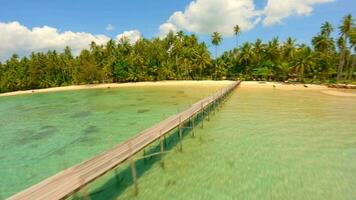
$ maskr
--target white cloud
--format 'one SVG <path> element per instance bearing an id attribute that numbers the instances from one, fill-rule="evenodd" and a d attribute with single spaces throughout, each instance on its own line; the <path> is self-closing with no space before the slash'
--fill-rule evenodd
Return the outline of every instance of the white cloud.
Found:
<path id="1" fill-rule="evenodd" d="M 113 31 L 115 28 L 113 25 L 109 24 L 106 26 L 106 30 L 109 31 Z"/>
<path id="2" fill-rule="evenodd" d="M 336 1 L 334 0 L 268 0 L 267 4 L 263 10 L 257 10 L 253 0 L 193 0 L 186 8 L 184 11 L 178 11 L 173 13 L 166 22 L 159 27 L 159 35 L 161 36 L 167 34 L 171 30 L 175 31 L 180 30 L 185 30 L 191 32 L 202 34 L 210 34 L 215 31 L 221 32 L 224 36 L 233 36 L 233 28 L 236 24 L 240 25 L 241 31 L 247 31 L 253 28 L 262 20 L 264 25 L 272 25 L 277 23 L 281 23 L 283 19 L 293 15 L 309 15 L 313 10 L 312 5 L 326 3 Z"/>
<path id="3" fill-rule="evenodd" d="M 89 48 L 90 43 L 93 41 L 98 44 L 104 44 L 112 38 L 105 35 L 95 35 L 83 32 L 74 32 L 70 31 L 60 32 L 55 28 L 47 26 L 37 27 L 30 29 L 18 22 L 14 22 L 4 23 L 0 22 L 0 61 L 4 61 L 9 58 L 10 58 L 13 53 L 23 56 L 29 55 L 32 52 L 38 52 L 52 50 L 62 51 L 68 45 L 72 50 L 74 55 L 78 55 L 80 51 L 86 48 Z M 137 30 L 123 32 L 125 33 L 116 36 L 117 41 L 124 36 L 128 38 L 132 42 L 136 42 L 141 36 L 140 32 Z"/>
<path id="4" fill-rule="evenodd" d="M 335 1 L 333 0 L 282 0 L 284 1 L 278 0 L 268 0 L 266 7 L 264 9 L 264 13 L 265 17 L 263 21 L 263 24 L 267 26 L 279 23 L 281 23 L 283 19 L 293 15 L 303 16 L 312 14 L 313 9 L 312 5 L 319 4 L 333 2 Z"/>
<path id="5" fill-rule="evenodd" d="M 67 46 L 71 47 L 74 54 L 78 54 L 83 48 L 88 48 L 90 43 L 93 41 L 99 44 L 103 44 L 107 42 L 110 38 L 104 35 L 93 35 L 89 33 L 81 32 L 74 32 L 70 31 L 60 32 L 55 28 L 46 26 L 41 27 L 37 27 L 30 29 L 22 25 L 18 22 L 0 23 L 0 60 L 4 60 L 9 58 L 11 54 L 16 53 L 21 56 L 26 55 L 33 51 L 45 51 L 50 49 L 55 50 L 61 51 Z"/>
<path id="6" fill-rule="evenodd" d="M 117 35 L 116 40 L 119 41 L 122 39 L 128 39 L 131 44 L 133 44 L 137 42 L 142 36 L 140 32 L 137 30 L 129 30 L 131 31 L 126 31 L 121 34 Z"/>
<path id="7" fill-rule="evenodd" d="M 226 36 L 230 36 L 233 35 L 233 28 L 237 23 L 241 28 L 241 30 L 246 31 L 254 27 L 259 20 L 260 12 L 256 10 L 253 0 L 197 0 L 192 2 L 186 7 L 185 12 L 179 11 L 172 14 L 165 24 L 161 25 L 160 30 L 160 35 L 166 33 L 170 29 L 175 30 L 181 29 L 196 33 L 205 34 L 210 34 L 216 30 Z"/>
<path id="8" fill-rule="evenodd" d="M 168 22 L 163 24 L 159 27 L 159 36 L 161 37 L 165 37 L 170 31 L 177 32 L 177 27 L 173 24 Z"/>

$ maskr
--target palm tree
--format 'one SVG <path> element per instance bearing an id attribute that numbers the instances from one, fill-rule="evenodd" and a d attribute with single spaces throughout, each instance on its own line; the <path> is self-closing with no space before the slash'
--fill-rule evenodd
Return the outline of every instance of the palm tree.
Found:
<path id="1" fill-rule="evenodd" d="M 331 34 L 334 29 L 332 25 L 328 22 L 324 22 L 320 28 L 320 33 L 312 39 L 312 44 L 314 48 L 316 57 L 316 65 L 317 63 L 319 69 L 322 73 L 322 77 L 320 78 L 326 79 L 328 75 L 330 67 L 333 66 L 334 62 L 333 56 L 335 52 L 335 48 L 334 41 L 332 37 L 330 37 Z"/>
<path id="2" fill-rule="evenodd" d="M 217 63 L 218 51 L 217 49 L 220 44 L 222 40 L 222 37 L 220 33 L 216 32 L 214 32 L 211 37 L 212 37 L 211 43 L 212 41 L 212 43 L 215 47 L 215 79 L 217 75 Z"/>
<path id="3" fill-rule="evenodd" d="M 353 75 L 356 63 L 356 27 L 353 27 L 351 31 L 350 32 L 350 40 L 349 38 L 350 45 L 353 50 L 354 54 L 352 56 L 353 60 L 352 61 L 351 69 L 349 75 L 349 80 L 352 81 L 353 79 Z"/>
<path id="4" fill-rule="evenodd" d="M 239 25 L 236 25 L 234 28 L 234 33 L 236 37 L 236 47 L 238 47 L 238 36 L 239 36 L 241 31 Z"/>
<path id="5" fill-rule="evenodd" d="M 276 37 L 271 40 L 273 41 L 269 41 L 266 50 L 267 58 L 271 61 L 275 63 L 275 64 L 279 63 L 279 62 L 281 55 L 280 48 L 279 39 L 280 38 Z"/>
<path id="6" fill-rule="evenodd" d="M 323 23 L 321 27 L 321 35 L 326 35 L 328 38 L 333 31 L 334 31 L 334 28 L 331 23 L 326 21 L 326 22 Z"/>
<path id="7" fill-rule="evenodd" d="M 347 44 L 350 34 L 350 32 L 352 28 L 354 25 L 353 18 L 351 14 L 347 15 L 343 18 L 342 24 L 339 28 L 341 36 L 343 39 L 339 41 L 344 43 L 346 44 L 339 44 L 340 47 L 344 46 L 344 48 L 339 49 L 341 50 L 339 63 L 337 76 L 337 80 L 339 81 L 341 77 L 343 72 L 343 68 L 345 63 L 346 57 Z"/>
<path id="8" fill-rule="evenodd" d="M 340 37 L 337 42 L 337 43 L 339 50 L 340 54 L 339 63 L 337 71 L 337 81 L 339 81 L 341 77 L 341 75 L 343 71 L 343 67 L 345 62 L 346 56 L 346 44 L 345 39 L 344 37 Z"/>
<path id="9" fill-rule="evenodd" d="M 290 37 L 288 37 L 286 41 L 283 45 L 282 49 L 283 51 L 284 59 L 287 59 L 285 60 L 290 61 L 294 56 L 296 51 L 295 46 L 295 42 L 296 40 Z"/>
<path id="10" fill-rule="evenodd" d="M 203 79 L 202 71 L 203 73 L 203 71 L 206 67 L 207 66 L 211 64 L 211 58 L 206 46 L 204 42 L 202 45 L 198 46 L 198 48 L 196 49 L 194 49 L 195 57 L 196 57 L 194 61 L 194 62 L 197 66 L 200 78 L 201 79 Z"/>
<path id="11" fill-rule="evenodd" d="M 214 32 L 211 37 L 212 37 L 211 41 L 212 43 L 215 47 L 215 59 L 217 59 L 218 52 L 217 49 L 220 44 L 221 44 L 222 38 L 221 34 L 217 32 Z"/>
<path id="12" fill-rule="evenodd" d="M 265 44 L 263 44 L 261 39 L 257 38 L 254 44 L 253 45 L 253 49 L 254 55 L 255 53 L 257 67 L 259 67 L 260 64 L 263 57 L 263 55 L 265 48 Z"/>
<path id="13" fill-rule="evenodd" d="M 298 50 L 297 54 L 292 63 L 292 70 L 293 68 L 295 72 L 299 74 L 299 79 L 302 83 L 304 81 L 304 77 L 305 71 L 311 71 L 314 64 L 313 56 L 312 51 L 309 47 L 304 47 Z"/>
<path id="14" fill-rule="evenodd" d="M 244 69 L 245 73 L 250 73 L 251 71 L 250 66 L 253 61 L 254 57 L 254 52 L 251 44 L 247 42 L 242 45 L 241 52 L 239 55 L 239 59 L 240 64 L 244 66 Z"/>

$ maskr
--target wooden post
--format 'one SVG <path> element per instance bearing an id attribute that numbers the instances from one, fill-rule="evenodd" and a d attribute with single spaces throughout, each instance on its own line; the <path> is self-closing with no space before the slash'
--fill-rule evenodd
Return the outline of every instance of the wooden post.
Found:
<path id="1" fill-rule="evenodd" d="M 132 174 L 133 181 L 134 185 L 135 189 L 134 187 L 134 193 L 136 197 L 138 194 L 138 187 L 137 178 L 137 174 L 135 165 L 135 161 L 132 159 L 130 159 L 130 163 Z"/>
<path id="2" fill-rule="evenodd" d="M 193 114 L 192 121 L 192 137 L 195 137 L 195 117 Z"/>
<path id="3" fill-rule="evenodd" d="M 167 143 L 166 135 L 163 136 L 164 140 L 164 146 L 167 147 L 168 146 Z"/>
<path id="4" fill-rule="evenodd" d="M 118 168 L 115 168 L 114 170 L 116 182 L 119 183 L 120 183 L 120 179 L 118 171 Z"/>
<path id="5" fill-rule="evenodd" d="M 133 158 L 131 156 L 130 161 L 130 163 L 132 175 L 134 185 L 135 189 L 134 187 L 135 190 L 134 193 L 137 197 L 138 193 L 138 190 L 137 175 L 135 164 L 135 162 Z M 132 145 L 130 140 L 127 144 L 130 151 L 132 152 Z"/>
<path id="6" fill-rule="evenodd" d="M 90 196 L 89 196 L 85 185 L 83 188 L 82 186 L 82 190 L 81 188 L 80 192 L 83 200 L 90 200 Z"/>
<path id="7" fill-rule="evenodd" d="M 162 137 L 162 131 L 160 131 L 160 160 L 161 166 L 164 170 L 163 154 L 164 150 L 164 142 L 163 144 L 164 141 Z"/>
<path id="8" fill-rule="evenodd" d="M 210 114 L 211 108 L 211 104 L 208 104 L 207 109 L 207 113 L 208 111 L 207 115 L 208 113 L 207 120 L 210 121 Z"/>
<path id="9" fill-rule="evenodd" d="M 146 149 L 144 147 L 143 152 L 143 158 L 144 156 L 143 161 L 145 164 L 146 162 Z"/>
<path id="10" fill-rule="evenodd" d="M 215 117 L 216 111 L 216 104 L 218 99 L 215 98 L 217 98 L 215 94 L 214 95 L 213 108 L 213 113 Z"/>
<path id="11" fill-rule="evenodd" d="M 181 115 L 179 118 L 179 137 L 180 147 L 180 151 L 182 151 L 182 130 L 181 125 L 182 121 L 181 120 Z"/>
<path id="12" fill-rule="evenodd" d="M 202 117 L 201 124 L 201 128 L 204 128 L 204 110 L 203 103 L 202 101 L 201 106 Z"/>

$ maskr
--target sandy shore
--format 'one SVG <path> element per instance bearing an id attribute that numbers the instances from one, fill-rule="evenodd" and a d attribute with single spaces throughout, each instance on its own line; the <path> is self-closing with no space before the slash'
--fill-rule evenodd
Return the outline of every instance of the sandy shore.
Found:
<path id="1" fill-rule="evenodd" d="M 20 91 L 11 92 L 5 93 L 1 93 L 0 96 L 12 96 L 24 94 L 45 93 L 51 92 L 68 91 L 78 90 L 95 89 L 113 88 L 130 87 L 159 86 L 172 86 L 193 85 L 197 85 L 195 84 L 210 86 L 219 86 L 219 85 L 223 86 L 227 85 L 233 81 L 160 81 L 158 82 L 146 82 L 124 83 L 116 83 L 100 84 L 82 85 L 78 85 L 59 87 L 47 88 L 43 89 L 39 89 Z"/>
<path id="2" fill-rule="evenodd" d="M 18 91 L 0 94 L 0 96 L 12 96 L 24 94 L 31 94 L 52 92 L 65 91 L 79 90 L 94 89 L 113 88 L 128 87 L 143 87 L 150 86 L 148 87 L 157 86 L 172 86 L 193 85 L 218 86 L 225 86 L 231 83 L 233 81 L 160 81 L 158 82 L 148 82 L 126 83 L 118 83 L 102 84 L 82 85 L 78 85 L 40 89 L 22 91 Z M 292 90 L 319 91 L 329 95 L 337 96 L 352 97 L 356 97 L 356 94 L 341 91 L 340 89 L 335 89 L 320 85 L 310 84 L 286 84 L 278 82 L 269 82 L 247 81 L 242 82 L 240 87 L 247 88 L 264 88 L 269 89 L 288 90 Z"/>
<path id="3" fill-rule="evenodd" d="M 311 91 L 309 90 L 315 91 L 319 91 L 325 94 L 332 95 L 332 96 L 351 97 L 356 97 L 356 94 L 347 92 L 344 92 L 344 90 L 332 88 L 328 88 L 327 86 L 311 84 L 287 84 L 276 82 L 264 82 L 250 81 L 246 81 L 241 83 L 241 87 L 248 88 L 266 88 L 282 90 L 298 90 Z"/>
<path id="4" fill-rule="evenodd" d="M 249 81 L 245 81 L 241 83 L 241 86 L 247 88 L 271 88 L 283 90 L 319 90 L 330 89 L 325 86 L 312 84 L 286 84 L 278 82 L 267 82 Z"/>

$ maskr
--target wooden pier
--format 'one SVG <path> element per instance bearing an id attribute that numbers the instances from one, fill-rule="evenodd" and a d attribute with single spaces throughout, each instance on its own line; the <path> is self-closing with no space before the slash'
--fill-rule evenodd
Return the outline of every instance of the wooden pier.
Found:
<path id="1" fill-rule="evenodd" d="M 126 160 L 130 160 L 131 169 L 132 168 L 134 183 L 137 187 L 134 155 L 143 150 L 149 145 L 156 141 L 160 141 L 161 147 L 161 151 L 163 151 L 163 147 L 162 138 L 176 128 L 179 128 L 179 136 L 182 140 L 182 125 L 191 120 L 193 128 L 195 117 L 201 112 L 204 118 L 204 114 L 209 107 L 217 104 L 223 99 L 241 83 L 238 81 L 233 83 L 226 88 L 220 90 L 193 105 L 188 109 L 164 120 L 150 128 L 143 131 L 134 137 L 101 154 L 74 166 L 66 169 L 19 193 L 18 193 L 8 199 L 13 200 L 33 200 L 65 199 L 74 193 L 80 190 L 88 184 L 115 168 Z"/>

